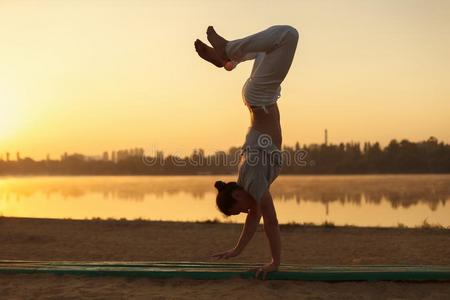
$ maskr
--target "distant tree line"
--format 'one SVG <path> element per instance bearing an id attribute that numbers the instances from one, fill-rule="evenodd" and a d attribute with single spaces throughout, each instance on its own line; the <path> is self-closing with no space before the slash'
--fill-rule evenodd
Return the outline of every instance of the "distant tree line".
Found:
<path id="1" fill-rule="evenodd" d="M 415 143 L 404 139 L 399 142 L 395 139 L 391 140 L 387 146 L 381 148 L 378 142 L 372 143 L 366 142 L 362 145 L 358 142 L 331 144 L 313 144 L 301 146 L 298 142 L 292 147 L 284 146 L 282 150 L 283 164 L 282 174 L 365 174 L 388 173 L 450 173 L 450 145 L 439 141 L 435 137 L 431 137 L 427 140 Z M 0 156 L 0 175 L 189 175 L 212 174 L 236 174 L 241 148 L 233 147 L 226 151 L 219 151 L 210 155 L 206 155 L 203 149 L 195 149 L 190 156 L 183 157 L 167 155 L 160 151 L 152 155 L 145 155 L 143 148 L 136 148 L 128 150 L 113 151 L 110 156 L 108 152 L 96 157 L 86 156 L 79 153 L 62 155 L 60 160 L 52 160 L 48 155 L 46 160 L 36 161 L 29 157 L 21 158 L 20 153 L 16 153 L 16 160 L 10 160 L 10 153 Z M 300 156 L 302 161 L 295 160 Z"/>

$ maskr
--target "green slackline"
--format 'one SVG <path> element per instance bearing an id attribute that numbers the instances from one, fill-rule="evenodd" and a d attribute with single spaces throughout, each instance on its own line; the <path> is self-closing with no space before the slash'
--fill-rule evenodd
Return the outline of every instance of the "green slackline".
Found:
<path id="1" fill-rule="evenodd" d="M 158 278 L 225 279 L 238 277 L 243 278 L 254 278 L 255 272 L 250 269 L 261 267 L 263 263 L 225 263 L 203 262 L 164 262 L 160 261 L 148 262 L 142 262 L 98 261 L 94 262 L 76 261 L 36 261 L 0 260 L 0 273 L 20 273 L 24 274 L 37 273 L 45 273 L 77 275 L 103 276 L 107 275 Z M 410 265 L 361 265 L 353 266 L 349 265 L 331 266 L 305 266 L 289 264 L 280 264 L 279 271 L 268 273 L 266 279 L 279 280 L 303 280 L 326 281 L 368 281 L 389 280 L 412 281 L 450 281 L 450 266 Z"/>

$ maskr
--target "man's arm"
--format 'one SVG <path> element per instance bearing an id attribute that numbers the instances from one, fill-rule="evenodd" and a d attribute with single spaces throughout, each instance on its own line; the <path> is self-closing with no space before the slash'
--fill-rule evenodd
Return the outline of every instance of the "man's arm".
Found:
<path id="1" fill-rule="evenodd" d="M 261 218 L 261 213 L 256 209 L 250 209 L 247 215 L 246 220 L 239 239 L 238 243 L 235 247 L 238 252 L 242 252 L 255 233 Z"/>
<path id="2" fill-rule="evenodd" d="M 281 241 L 279 228 L 276 213 L 271 195 L 268 190 L 264 195 L 261 200 L 261 208 L 262 214 L 264 221 L 264 229 L 267 237 L 269 241 L 272 255 L 272 262 L 277 265 L 280 265 L 281 261 Z"/>

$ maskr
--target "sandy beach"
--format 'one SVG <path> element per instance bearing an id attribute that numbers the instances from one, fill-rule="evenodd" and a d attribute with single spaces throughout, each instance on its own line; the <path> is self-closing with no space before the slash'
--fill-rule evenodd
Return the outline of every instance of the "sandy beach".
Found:
<path id="1" fill-rule="evenodd" d="M 160 222 L 155 221 L 36 219 L 0 217 L 0 259 L 29 260 L 79 260 L 94 261 L 109 260 L 132 261 L 216 261 L 208 258 L 212 254 L 231 248 L 237 242 L 242 224 Z M 376 282 L 342 282 L 338 283 L 293 281 L 269 281 L 237 279 L 204 281 L 179 279 L 161 280 L 141 278 L 64 276 L 50 275 L 10 275 L 0 274 L 0 294 L 7 299 L 77 299 L 81 298 L 100 299 L 209 299 L 213 297 L 229 298 L 306 299 L 443 299 L 450 297 L 450 283 Z M 435 265 L 450 265 L 450 231 L 439 229 L 333 227 L 292 225 L 281 225 L 282 250 L 282 263 L 312 266 L 382 264 Z M 270 252 L 263 228 L 261 223 L 254 238 L 240 256 L 229 260 L 234 262 L 264 263 L 270 261 Z"/>

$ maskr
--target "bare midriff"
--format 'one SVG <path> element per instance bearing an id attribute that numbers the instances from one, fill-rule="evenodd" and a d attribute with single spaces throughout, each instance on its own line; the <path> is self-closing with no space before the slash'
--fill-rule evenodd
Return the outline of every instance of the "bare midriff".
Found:
<path id="1" fill-rule="evenodd" d="M 273 143 L 277 148 L 281 150 L 282 138 L 279 109 L 276 103 L 266 106 L 267 113 L 262 107 L 252 107 L 248 106 L 250 112 L 251 118 L 251 127 L 262 133 L 267 134 L 271 137 Z"/>

